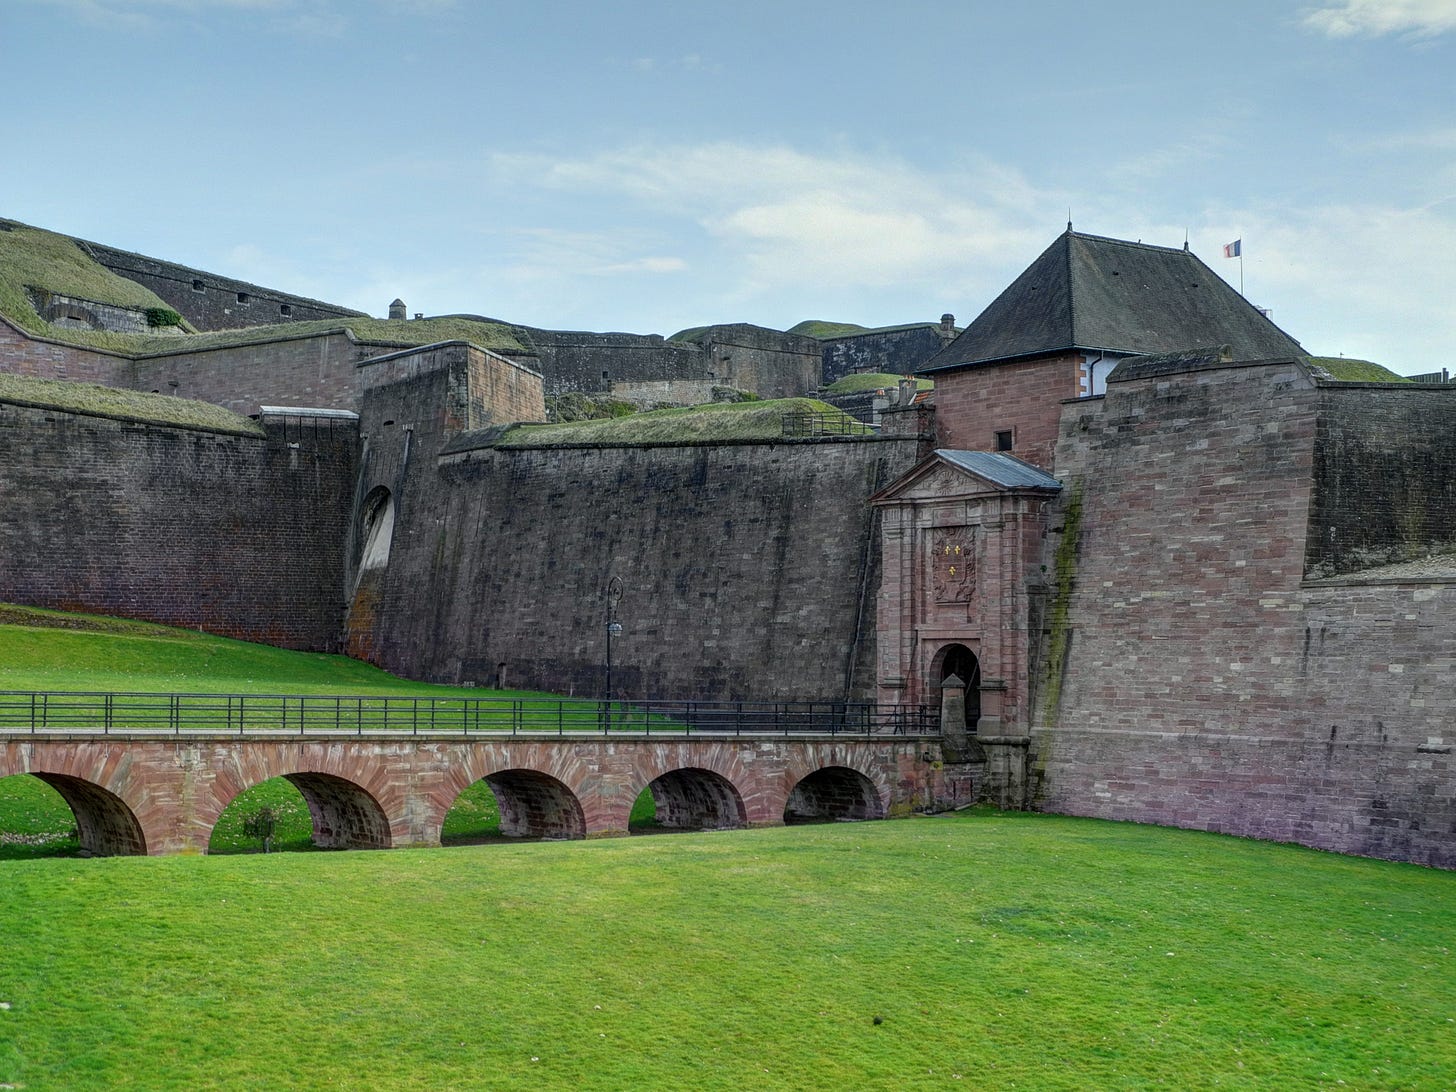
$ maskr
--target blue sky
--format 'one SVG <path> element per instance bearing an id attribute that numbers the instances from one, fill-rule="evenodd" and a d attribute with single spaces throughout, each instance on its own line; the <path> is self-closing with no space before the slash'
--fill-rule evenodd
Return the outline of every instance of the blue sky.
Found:
<path id="1" fill-rule="evenodd" d="M 383 315 L 395 295 L 422 313 L 470 312 L 543 327 L 670 333 L 687 326 L 740 320 L 783 329 L 807 317 L 882 325 L 976 314 L 1073 219 L 1077 230 L 1173 246 L 1184 243 L 1236 286 L 1240 263 L 1222 258 L 1222 244 L 1243 238 L 1245 291 L 1313 353 L 1373 358 L 1407 375 L 1456 364 L 1456 0 L 985 2 L 595 2 L 539 0 L 0 0 L 0 85 L 11 105 L 0 172 L 0 215 Z"/>

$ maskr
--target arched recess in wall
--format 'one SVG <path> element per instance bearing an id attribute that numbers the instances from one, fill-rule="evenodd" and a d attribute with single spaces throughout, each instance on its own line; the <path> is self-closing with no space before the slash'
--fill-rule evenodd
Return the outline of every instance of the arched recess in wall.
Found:
<path id="1" fill-rule="evenodd" d="M 368 493 L 361 507 L 359 541 L 362 545 L 351 601 L 345 620 L 345 653 L 353 658 L 375 662 L 375 647 L 376 615 L 391 547 L 395 520 L 395 504 L 391 493 L 385 486 L 378 486 Z"/>
<path id="2" fill-rule="evenodd" d="M 131 809 L 120 797 L 99 785 L 74 776 L 34 771 L 34 776 L 48 785 L 58 793 L 74 815 L 80 850 L 83 855 L 96 856 L 144 855 L 148 851 L 141 826 Z"/>
<path id="3" fill-rule="evenodd" d="M 580 802 L 568 786 L 555 777 L 535 770 L 517 768 L 496 772 L 475 783 L 459 794 L 445 820 L 441 835 L 442 844 L 460 844 L 492 837 L 535 839 L 581 839 L 586 835 L 585 816 Z"/>
<path id="4" fill-rule="evenodd" d="M 639 829 L 695 830 L 737 829 L 747 825 L 747 812 L 741 794 L 727 778 L 711 770 L 694 767 L 685 767 L 666 772 L 652 781 L 643 791 L 650 795 L 654 808 L 653 821 Z"/>
<path id="5" fill-rule="evenodd" d="M 785 823 L 844 820 L 884 819 L 885 811 L 881 797 L 873 782 L 861 772 L 845 766 L 828 766 L 815 771 L 798 782 L 789 795 L 784 814 Z"/>
<path id="6" fill-rule="evenodd" d="M 978 657 L 971 649 L 962 644 L 952 643 L 938 650 L 932 663 L 931 676 L 934 683 L 934 698 L 938 703 L 943 680 L 954 674 L 965 683 L 965 726 L 968 731 L 974 731 L 981 715 L 981 669 Z"/>
<path id="7" fill-rule="evenodd" d="M 361 536 L 362 548 L 359 565 L 360 577 L 367 571 L 384 567 L 388 562 L 395 520 L 395 507 L 392 495 L 386 487 L 378 486 L 366 496 L 361 513 Z"/>

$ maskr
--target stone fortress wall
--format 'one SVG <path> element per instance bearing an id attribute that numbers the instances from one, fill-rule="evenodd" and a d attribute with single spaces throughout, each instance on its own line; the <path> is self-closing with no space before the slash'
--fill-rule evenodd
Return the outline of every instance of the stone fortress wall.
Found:
<path id="1" fill-rule="evenodd" d="M 1450 548 L 1453 512 L 1441 467 L 1456 433 L 1456 390 L 1323 385 L 1295 360 L 1238 365 L 1218 364 L 1144 376 L 1126 365 L 1109 383 L 1106 397 L 1064 404 L 1057 462 L 1072 550 L 1046 556 L 1068 602 L 1064 632 L 1044 644 L 1065 657 L 1042 665 L 1042 708 L 1032 734 L 1037 805 L 1048 810 L 1213 830 L 1442 865 L 1456 866 L 1456 769 L 1451 760 L 1456 573 L 1448 560 L 1431 570 L 1351 569 L 1339 559 L 1401 560 Z"/>
<path id="2" fill-rule="evenodd" d="M 364 396 L 362 495 L 388 495 L 394 506 L 387 563 L 356 572 L 346 632 L 348 650 L 402 674 L 430 679 L 597 695 L 604 689 L 606 585 L 613 576 L 622 581 L 614 690 L 625 698 L 842 699 L 870 694 L 878 567 L 868 495 L 914 462 L 917 438 L 694 445 L 495 447 L 489 432 L 455 430 L 468 422 L 439 414 L 450 383 L 444 371 L 372 385 Z"/>
<path id="3" fill-rule="evenodd" d="M 77 241 L 97 263 L 123 277 L 148 287 L 199 330 L 219 330 L 360 315 L 357 311 L 149 257 L 90 242 Z"/>
<path id="4" fill-rule="evenodd" d="M 0 525 L 0 601 L 124 616 L 303 650 L 336 649 L 345 560 L 344 543 L 357 474 L 358 426 L 353 418 L 273 416 L 249 430 L 246 419 L 235 432 L 150 424 L 83 413 L 0 402 L 0 498 L 8 515 Z"/>

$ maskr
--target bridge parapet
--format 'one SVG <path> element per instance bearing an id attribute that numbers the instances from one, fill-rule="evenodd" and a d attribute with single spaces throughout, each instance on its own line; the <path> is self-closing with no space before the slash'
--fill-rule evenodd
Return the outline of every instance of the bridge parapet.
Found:
<path id="1" fill-rule="evenodd" d="M 314 819 L 316 843 L 341 848 L 439 845 L 443 819 L 461 792 L 476 781 L 488 781 L 502 810 L 503 833 L 531 837 L 592 837 L 625 834 L 633 803 L 645 787 L 651 791 L 664 825 L 695 829 L 776 825 L 799 818 L 884 818 L 943 804 L 939 738 L 929 735 L 852 736 L 842 733 L 658 733 L 615 732 L 535 737 L 509 734 L 427 737 L 421 734 L 307 735 L 125 732 L 70 732 L 0 737 L 0 776 L 31 772 L 59 788 L 76 814 L 84 848 L 96 854 L 204 852 L 223 809 L 241 792 L 273 777 L 286 777 L 303 793 Z"/>
<path id="2" fill-rule="evenodd" d="M 545 695 L 522 697 L 413 697 L 226 694 L 35 692 L 0 691 L 0 734 L 70 734 L 204 736 L 346 736 L 405 735 L 432 738 L 653 735 L 755 735 L 902 736 L 939 734 L 939 716 L 930 706 L 843 702 L 735 702 L 588 700 Z"/>

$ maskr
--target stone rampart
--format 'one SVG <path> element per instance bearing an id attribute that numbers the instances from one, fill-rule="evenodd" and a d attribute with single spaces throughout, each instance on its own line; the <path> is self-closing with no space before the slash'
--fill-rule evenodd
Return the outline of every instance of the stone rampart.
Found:
<path id="1" fill-rule="evenodd" d="M 537 350 L 548 393 L 635 391 L 644 384 L 686 383 L 685 393 L 716 385 L 752 391 L 766 398 L 797 397 L 820 385 L 820 347 L 814 339 L 745 324 L 711 326 L 695 333 L 692 341 L 666 341 L 659 335 L 544 330 L 524 327 L 520 332 Z"/>
<path id="2" fill-rule="evenodd" d="M 126 380 L 129 359 L 119 355 L 80 348 L 52 340 L 37 338 L 15 327 L 4 317 L 0 315 L 0 373 L 47 379 L 56 379 L 125 387 L 131 385 Z"/>
<path id="3" fill-rule="evenodd" d="M 614 643 L 614 692 L 623 697 L 693 696 L 705 699 L 837 698 L 870 695 L 878 553 L 867 496 L 908 468 L 915 456 L 915 439 L 798 441 L 705 445 L 499 449 L 483 445 L 441 453 L 450 436 L 433 406 L 446 395 L 441 378 L 372 388 L 365 396 L 362 425 L 367 455 L 360 495 L 382 490 L 397 499 L 387 565 L 370 569 L 355 587 L 348 634 L 349 649 L 406 676 L 597 696 L 605 688 L 606 584 L 615 575 L 624 587 L 617 613 L 625 631 Z"/>
<path id="4" fill-rule="evenodd" d="M 936 324 L 922 324 L 879 330 L 872 330 L 840 337 L 821 339 L 822 352 L 821 382 L 827 386 L 850 374 L 864 372 L 881 372 L 908 376 L 920 369 L 946 345 Z"/>
<path id="5" fill-rule="evenodd" d="M 336 651 L 341 630 L 345 538 L 356 478 L 358 434 L 355 421 L 284 419 L 268 422 L 267 437 L 156 425 L 0 403 L 0 495 L 7 513 L 0 530 L 0 600 L 58 609 L 121 615 L 300 649 Z"/>
<path id="6" fill-rule="evenodd" d="M 134 389 L 207 401 L 244 415 L 256 414 L 261 405 L 284 405 L 356 411 L 358 404 L 357 368 L 360 362 L 392 349 L 360 343 L 342 328 L 331 333 L 290 336 L 285 332 L 244 345 L 199 349 L 184 348 L 127 362 L 124 385 Z"/>
<path id="7" fill-rule="evenodd" d="M 1044 669 L 1044 708 L 1033 746 L 1040 785 L 1037 805 L 1049 810 L 1213 830 L 1456 867 L 1456 789 L 1450 759 L 1451 668 L 1456 662 L 1456 635 L 1445 620 L 1456 603 L 1456 580 L 1311 585 L 1303 578 L 1317 453 L 1330 401 L 1299 362 L 1212 366 L 1109 385 L 1107 397 L 1065 405 L 1056 465 L 1068 497 L 1066 533 L 1076 537 L 1075 549 L 1049 550 L 1055 598 Z"/>
<path id="8" fill-rule="evenodd" d="M 356 315 L 360 312 L 180 265 L 101 245 L 77 241 L 102 266 L 151 290 L 199 330 L 218 330 Z"/>

